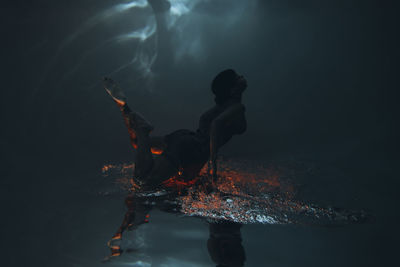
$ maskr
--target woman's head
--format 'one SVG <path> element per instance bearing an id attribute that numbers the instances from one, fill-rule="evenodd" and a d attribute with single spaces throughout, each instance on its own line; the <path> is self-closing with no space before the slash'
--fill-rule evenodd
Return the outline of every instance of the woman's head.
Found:
<path id="1" fill-rule="evenodd" d="M 215 102 L 218 104 L 222 104 L 230 99 L 240 99 L 242 92 L 247 88 L 247 83 L 243 76 L 239 76 L 233 69 L 228 69 L 221 72 L 216 76 L 212 82 L 211 88 L 215 96 Z"/>

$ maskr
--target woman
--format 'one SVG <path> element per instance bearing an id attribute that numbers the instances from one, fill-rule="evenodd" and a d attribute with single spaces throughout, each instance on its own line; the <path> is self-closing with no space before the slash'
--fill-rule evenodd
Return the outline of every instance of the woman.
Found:
<path id="1" fill-rule="evenodd" d="M 196 177 L 204 165 L 209 159 L 209 171 L 212 175 L 213 185 L 217 180 L 217 154 L 219 149 L 231 139 L 233 135 L 244 133 L 246 129 L 245 108 L 241 101 L 242 93 L 247 88 L 247 83 L 243 76 L 238 75 L 234 70 L 228 69 L 220 73 L 214 78 L 211 88 L 215 96 L 216 105 L 204 113 L 200 119 L 197 131 L 192 131 L 184 129 L 178 130 L 163 137 L 155 137 L 149 136 L 154 127 L 138 113 L 131 110 L 128 105 L 126 98 L 123 92 L 114 81 L 108 78 L 104 78 L 104 87 L 117 104 L 121 110 L 129 133 L 132 146 L 137 150 L 135 162 L 134 180 L 146 191 L 162 185 L 168 178 L 179 175 L 188 181 Z M 157 157 L 152 156 L 157 153 Z"/>

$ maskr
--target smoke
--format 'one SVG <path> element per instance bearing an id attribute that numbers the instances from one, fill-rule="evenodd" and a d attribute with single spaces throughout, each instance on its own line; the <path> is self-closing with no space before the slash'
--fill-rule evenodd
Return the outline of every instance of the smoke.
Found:
<path id="1" fill-rule="evenodd" d="M 123 3 L 117 4 L 93 16 L 80 25 L 77 30 L 70 34 L 62 41 L 51 60 L 47 65 L 44 72 L 38 87 L 40 87 L 46 79 L 49 73 L 54 67 L 62 54 L 68 52 L 68 47 L 74 43 L 79 41 L 79 39 L 82 35 L 86 34 L 96 26 L 121 14 L 134 8 L 145 8 L 149 6 L 147 0 L 135 0 L 127 3 Z M 114 40 L 118 41 L 136 38 L 144 42 L 150 35 L 154 34 L 155 30 L 151 31 L 146 28 L 144 29 L 140 29 L 132 33 L 119 36 L 110 40 L 104 41 L 99 45 L 87 51 L 82 52 L 81 59 L 76 65 L 71 68 L 72 70 L 68 72 L 62 79 L 69 77 L 77 71 L 83 62 L 87 59 L 89 55 L 94 54 L 98 49 Z M 34 96 L 37 92 L 37 88 L 33 92 Z"/>
<path id="2" fill-rule="evenodd" d="M 207 52 L 209 49 L 206 44 L 210 37 L 208 34 L 209 29 L 217 29 L 221 34 L 228 31 L 234 31 L 242 21 L 246 19 L 245 15 L 252 12 L 257 5 L 257 0 L 248 0 L 244 1 L 236 0 L 223 0 L 219 1 L 203 0 L 170 0 L 171 6 L 170 13 L 168 19 L 168 24 L 174 49 L 174 57 L 175 63 L 179 63 L 183 60 L 188 57 L 198 62 L 204 61 L 207 57 Z"/>
<path id="3" fill-rule="evenodd" d="M 60 52 L 69 44 L 81 35 L 88 31 L 95 26 L 100 23 L 112 17 L 128 10 L 132 8 L 144 8 L 148 6 L 147 0 L 136 0 L 129 3 L 122 4 L 118 4 L 96 15 L 89 19 L 82 25 L 73 33 L 64 40 L 60 46 L 59 51 Z"/>
<path id="4" fill-rule="evenodd" d="M 190 58 L 194 62 L 200 63 L 204 61 L 210 48 L 206 45 L 208 38 L 207 29 L 217 27 L 221 32 L 234 29 L 243 19 L 245 14 L 256 7 L 258 0 L 221 0 L 217 1 L 205 0 L 162 0 L 158 1 L 134 0 L 123 3 L 118 3 L 99 12 L 86 20 L 73 32 L 66 37 L 60 44 L 45 70 L 40 85 L 44 82 L 61 57 L 71 53 L 73 47 L 79 46 L 79 55 L 73 66 L 69 66 L 67 71 L 63 71 L 62 82 L 72 78 L 78 73 L 85 73 L 84 65 L 94 61 L 97 66 L 105 65 L 100 63 L 103 54 L 113 55 L 117 58 L 124 58 L 116 64 L 107 64 L 107 67 L 102 66 L 103 70 L 98 70 L 102 75 L 111 76 L 127 69 L 149 81 L 154 78 L 154 65 L 161 60 L 160 53 L 160 48 L 170 47 L 169 51 L 164 48 L 163 53 L 169 55 L 167 65 L 171 66 L 182 63 L 183 59 Z M 159 16 L 154 4 L 166 3 L 169 7 Z M 165 28 L 165 35 L 160 35 L 160 27 Z M 113 36 L 109 36 L 111 27 Z M 97 79 L 95 85 L 99 84 Z M 127 45 L 131 49 L 126 49 Z"/>

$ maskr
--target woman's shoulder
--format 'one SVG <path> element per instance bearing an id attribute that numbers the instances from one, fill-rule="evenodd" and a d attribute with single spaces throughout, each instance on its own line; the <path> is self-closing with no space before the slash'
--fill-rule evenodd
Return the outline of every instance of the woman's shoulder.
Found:
<path id="1" fill-rule="evenodd" d="M 223 107 L 222 107 L 218 105 L 215 105 L 205 111 L 202 115 L 212 114 L 220 112 L 222 109 L 223 111 Z"/>
<path id="2" fill-rule="evenodd" d="M 215 105 L 207 110 L 200 116 L 200 120 L 208 120 L 206 119 L 214 117 L 221 113 L 224 109 L 221 107 L 217 105 Z"/>
<path id="3" fill-rule="evenodd" d="M 246 110 L 245 105 L 240 102 L 233 102 L 235 103 L 230 103 L 224 108 L 224 112 L 226 110 L 234 110 L 242 112 L 245 112 Z"/>

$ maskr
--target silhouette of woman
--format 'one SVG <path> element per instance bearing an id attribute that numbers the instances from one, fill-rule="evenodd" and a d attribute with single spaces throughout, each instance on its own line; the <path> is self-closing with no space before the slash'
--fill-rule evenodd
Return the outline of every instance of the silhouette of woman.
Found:
<path id="1" fill-rule="evenodd" d="M 215 96 L 215 106 L 203 113 L 200 119 L 198 129 L 194 131 L 181 129 L 164 136 L 149 136 L 154 127 L 138 113 L 131 110 L 127 103 L 127 99 L 118 85 L 111 78 L 104 78 L 104 87 L 120 108 L 129 133 L 132 146 L 136 149 L 134 180 L 144 190 L 150 190 L 161 186 L 163 181 L 178 174 L 187 181 L 191 180 L 196 177 L 204 165 L 209 161 L 209 171 L 213 178 L 212 183 L 217 182 L 217 154 L 219 149 L 235 135 L 244 133 L 246 129 L 245 108 L 241 101 L 242 95 L 247 86 L 246 79 L 231 69 L 223 71 L 216 76 L 212 82 L 211 89 Z M 153 158 L 153 154 L 159 155 Z"/>

